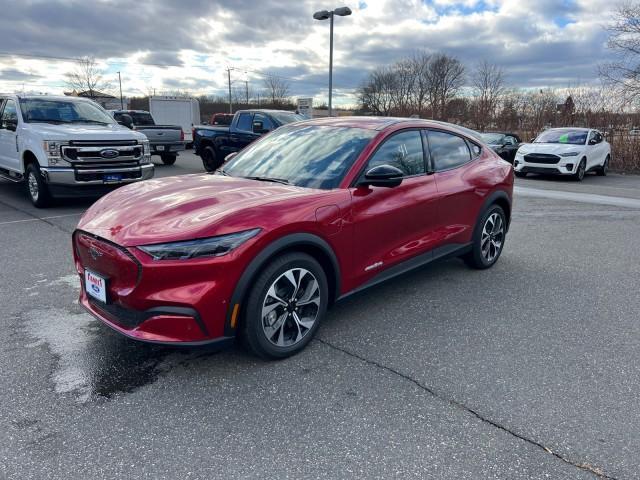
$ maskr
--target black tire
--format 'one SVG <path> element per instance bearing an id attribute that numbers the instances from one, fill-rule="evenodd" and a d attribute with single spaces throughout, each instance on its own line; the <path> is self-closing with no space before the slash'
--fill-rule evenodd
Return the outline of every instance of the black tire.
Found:
<path id="1" fill-rule="evenodd" d="M 486 269 L 492 267 L 498 260 L 504 247 L 504 243 L 506 239 L 507 225 L 507 220 L 503 209 L 498 205 L 494 204 L 489 207 L 480 217 L 474 229 L 471 251 L 464 255 L 463 259 L 469 267 L 477 269 Z M 485 239 L 485 227 L 489 227 L 489 218 L 496 218 L 495 215 L 500 218 L 502 231 L 500 236 L 489 236 L 490 242 L 499 241 L 500 245 L 496 250 L 493 257 L 486 255 L 486 250 L 483 248 Z M 491 253 L 493 243 L 489 245 L 489 253 Z"/>
<path id="2" fill-rule="evenodd" d="M 521 172 L 515 171 L 515 176 L 518 178 L 525 178 L 527 176 L 527 172 Z"/>
<path id="3" fill-rule="evenodd" d="M 325 273 L 319 263 L 312 257 L 305 253 L 288 253 L 275 259 L 262 271 L 254 282 L 245 303 L 246 307 L 241 322 L 241 336 L 244 344 L 253 354 L 266 359 L 286 358 L 299 352 L 310 342 L 325 314 L 328 304 L 328 284 Z M 297 292 L 285 273 L 293 271 L 294 281 L 296 269 L 299 276 L 298 280 L 297 300 L 292 300 L 289 295 Z M 271 287 L 281 300 L 286 302 L 275 301 L 275 297 L 269 294 Z M 315 313 L 315 317 L 307 329 L 303 326 Z M 317 295 L 312 283 L 315 279 L 319 291 Z M 270 315 L 273 315 L 272 324 L 268 325 Z M 303 298 L 311 291 L 308 301 Z"/>
<path id="4" fill-rule="evenodd" d="M 177 158 L 177 154 L 161 154 L 161 159 L 164 165 L 171 165 L 175 164 Z"/>
<path id="5" fill-rule="evenodd" d="M 607 156 L 603 165 L 596 170 L 596 174 L 599 176 L 606 176 L 608 172 L 610 160 L 610 155 L 607 155 Z"/>
<path id="6" fill-rule="evenodd" d="M 202 151 L 200 155 L 202 159 L 205 170 L 209 172 L 212 172 L 218 169 L 223 163 L 223 159 L 219 159 L 213 147 L 207 146 L 202 149 Z"/>
<path id="7" fill-rule="evenodd" d="M 578 182 L 580 182 L 583 180 L 586 173 L 586 158 L 582 158 L 578 166 L 577 170 L 575 174 L 573 174 L 573 179 Z"/>
<path id="8" fill-rule="evenodd" d="M 26 183 L 25 181 L 27 194 L 35 207 L 40 208 L 45 208 L 51 205 L 52 198 L 49 191 L 48 186 L 44 181 L 37 163 L 31 163 L 27 165 L 25 173 Z"/>

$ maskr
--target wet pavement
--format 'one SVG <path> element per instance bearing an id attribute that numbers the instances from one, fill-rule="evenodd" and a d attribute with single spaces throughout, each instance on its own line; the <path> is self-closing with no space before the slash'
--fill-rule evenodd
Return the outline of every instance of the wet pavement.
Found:
<path id="1" fill-rule="evenodd" d="M 70 234 L 90 201 L 64 202 L 49 210 L 34 210 L 16 185 L 0 182 L 0 285 L 2 346 L 0 361 L 0 479 L 215 478 L 640 478 L 640 339 L 640 254 L 634 239 L 640 238 L 640 177 L 588 177 L 582 184 L 535 178 L 519 180 L 512 227 L 500 263 L 487 272 L 470 271 L 457 259 L 439 263 L 355 295 L 335 306 L 308 349 L 294 358 L 277 362 L 258 361 L 237 347 L 221 352 L 200 348 L 175 348 L 137 343 L 118 335 L 86 314 L 77 304 L 78 280 L 71 261 Z M 172 167 L 158 167 L 158 175 L 200 172 L 198 160 L 187 153 Z"/>

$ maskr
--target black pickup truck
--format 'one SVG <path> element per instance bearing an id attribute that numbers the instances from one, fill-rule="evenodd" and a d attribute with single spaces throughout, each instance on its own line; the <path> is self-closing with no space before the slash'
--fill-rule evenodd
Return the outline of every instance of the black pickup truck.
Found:
<path id="1" fill-rule="evenodd" d="M 261 109 L 257 110 L 240 110 L 236 112 L 231 123 L 228 127 L 222 126 L 207 126 L 201 125 L 194 127 L 193 138 L 194 152 L 201 157 L 204 167 L 207 171 L 213 171 L 220 167 L 224 162 L 225 157 L 231 153 L 239 151 L 262 135 L 271 131 L 285 124 L 305 120 L 303 116 L 290 111 L 270 110 Z"/>

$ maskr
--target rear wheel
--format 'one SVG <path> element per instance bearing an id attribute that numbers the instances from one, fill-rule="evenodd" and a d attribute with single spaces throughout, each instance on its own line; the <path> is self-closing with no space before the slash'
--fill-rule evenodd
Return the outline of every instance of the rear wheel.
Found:
<path id="1" fill-rule="evenodd" d="M 505 213 L 499 205 L 492 205 L 481 217 L 475 229 L 472 244 L 472 250 L 466 254 L 463 258 L 470 267 L 478 269 L 484 269 L 489 268 L 495 264 L 500 256 L 505 242 L 507 222 Z"/>
<path id="2" fill-rule="evenodd" d="M 586 159 L 582 158 L 576 172 L 573 176 L 574 180 L 578 181 L 579 182 L 583 180 L 586 172 Z"/>
<path id="3" fill-rule="evenodd" d="M 177 156 L 176 154 L 163 154 L 162 156 L 161 154 L 161 159 L 164 165 L 172 165 L 176 162 Z"/>
<path id="4" fill-rule="evenodd" d="M 25 172 L 26 178 L 26 188 L 30 199 L 34 206 L 40 208 L 44 208 L 50 205 L 51 201 L 51 196 L 47 184 L 45 183 L 38 165 L 34 163 L 30 163 L 27 167 Z"/>
<path id="5" fill-rule="evenodd" d="M 263 358 L 283 358 L 296 354 L 310 342 L 326 312 L 328 301 L 328 283 L 323 269 L 313 257 L 302 253 L 291 253 L 278 258 L 269 264 L 254 283 L 247 300 L 242 331 L 243 340 L 251 352 Z"/>
<path id="6" fill-rule="evenodd" d="M 216 170 L 221 166 L 223 162 L 219 160 L 214 149 L 210 146 L 205 146 L 202 151 L 201 156 L 205 170 L 209 172 L 212 172 Z"/>
<path id="7" fill-rule="evenodd" d="M 610 155 L 607 155 L 607 156 L 602 166 L 597 169 L 596 173 L 600 176 L 606 176 L 608 172 L 610 160 Z"/>

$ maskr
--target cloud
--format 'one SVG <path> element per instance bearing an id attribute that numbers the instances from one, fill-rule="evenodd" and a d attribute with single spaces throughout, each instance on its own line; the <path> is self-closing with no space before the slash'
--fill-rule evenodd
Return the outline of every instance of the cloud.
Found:
<path id="1" fill-rule="evenodd" d="M 15 2 L 0 15 L 0 31 L 4 33 L 0 53 L 16 53 L 14 57 L 0 56 L 0 90 L 15 88 L 18 81 L 32 82 L 62 91 L 64 84 L 64 73 L 73 67 L 73 61 L 25 57 L 20 54 L 73 58 L 92 56 L 99 60 L 107 78 L 115 81 L 117 71 L 121 71 L 125 93 L 138 95 L 151 90 L 190 90 L 195 94 L 224 92 L 227 80 L 226 68 L 233 67 L 233 81 L 250 81 L 250 88 L 261 88 L 263 75 L 254 72 L 270 73 L 288 78 L 294 95 L 318 95 L 318 102 L 326 101 L 329 39 L 328 21 L 314 21 L 311 14 L 319 8 L 316 0 L 183 0 L 114 0 L 102 2 L 87 2 L 83 0 L 52 0 L 45 2 Z M 361 83 L 371 68 L 392 63 L 419 50 L 431 52 L 442 51 L 458 57 L 470 69 L 482 58 L 496 63 L 505 69 L 509 83 L 517 87 L 566 87 L 568 83 L 595 81 L 596 65 L 606 60 L 606 34 L 602 27 L 612 7 L 605 0 L 538 0 L 534 3 L 517 0 L 370 0 L 351 3 L 352 16 L 335 18 L 334 82 L 341 102 L 354 102 L 348 92 Z"/>

